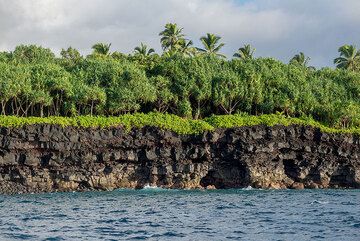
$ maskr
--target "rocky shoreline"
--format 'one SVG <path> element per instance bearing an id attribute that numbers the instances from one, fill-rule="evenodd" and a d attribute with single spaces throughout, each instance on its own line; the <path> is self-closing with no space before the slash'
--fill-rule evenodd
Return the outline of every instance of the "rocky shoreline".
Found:
<path id="1" fill-rule="evenodd" d="M 128 132 L 121 127 L 104 128 L 77 128 L 43 124 L 14 128 L 0 128 L 0 194 L 100 190 L 111 190 L 119 188 L 142 188 L 147 185 L 168 188 L 190 189 L 205 188 L 212 189 L 253 187 L 257 188 L 292 189 L 315 188 L 360 188 L 360 141 L 358 136 L 347 134 L 334 134 L 322 133 L 318 128 L 299 126 L 258 126 L 221 129 L 196 135 L 183 135 L 153 127 L 146 127 Z"/>

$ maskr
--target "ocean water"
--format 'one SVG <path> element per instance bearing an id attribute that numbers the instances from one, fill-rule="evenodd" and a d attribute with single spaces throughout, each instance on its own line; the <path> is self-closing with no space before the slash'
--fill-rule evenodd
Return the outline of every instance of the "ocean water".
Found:
<path id="1" fill-rule="evenodd" d="M 109 192 L 65 193 L 0 196 L 0 240 L 136 240 L 272 240 L 341 240 L 345 241 L 360 240 L 360 190 L 284 190 L 280 191 L 270 190 L 255 190 L 251 189 L 237 190 L 191 191 L 167 190 L 149 188 L 142 190 L 120 190 Z"/>

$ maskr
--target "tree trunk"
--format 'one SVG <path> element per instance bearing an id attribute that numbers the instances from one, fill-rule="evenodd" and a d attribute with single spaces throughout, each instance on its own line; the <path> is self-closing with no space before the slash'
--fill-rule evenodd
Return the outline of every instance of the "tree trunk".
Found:
<path id="1" fill-rule="evenodd" d="M 25 115 L 27 118 L 29 110 L 32 106 L 32 105 L 31 101 L 27 106 L 25 110 Z M 31 110 L 31 112 L 30 115 L 32 112 Z"/>
<path id="2" fill-rule="evenodd" d="M 197 101 L 197 105 L 196 112 L 194 118 L 195 119 L 199 119 L 201 110 L 201 106 L 200 101 Z"/>
<path id="3" fill-rule="evenodd" d="M 6 111 L 5 106 L 6 108 L 6 102 L 5 101 L 1 101 L 2 115 L 6 115 Z"/>
<path id="4" fill-rule="evenodd" d="M 17 98 L 14 99 L 15 106 L 16 116 L 19 116 L 20 110 L 19 104 L 17 100 Z"/>
<path id="5" fill-rule="evenodd" d="M 43 117 L 44 108 L 43 104 L 40 104 L 40 117 Z"/>
<path id="6" fill-rule="evenodd" d="M 93 113 L 94 101 L 93 100 L 91 101 L 90 114 L 92 117 Z"/>

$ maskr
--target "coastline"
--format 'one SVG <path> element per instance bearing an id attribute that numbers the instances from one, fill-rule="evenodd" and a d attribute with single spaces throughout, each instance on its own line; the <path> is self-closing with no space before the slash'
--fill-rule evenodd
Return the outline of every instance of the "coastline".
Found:
<path id="1" fill-rule="evenodd" d="M 132 128 L 130 131 L 123 127 L 91 128 L 53 125 L 49 124 L 38 124 L 19 127 L 1 127 L 0 184 L 0 194 L 59 192 L 101 190 L 112 190 L 120 188 L 140 189 L 147 185 L 173 189 L 211 189 L 244 188 L 248 187 L 268 189 L 360 188 L 360 147 L 358 134 L 323 133 L 319 128 L 299 125 L 280 125 L 270 126 L 260 125 L 229 128 L 221 128 L 197 134 L 180 134 L 157 127 Z"/>

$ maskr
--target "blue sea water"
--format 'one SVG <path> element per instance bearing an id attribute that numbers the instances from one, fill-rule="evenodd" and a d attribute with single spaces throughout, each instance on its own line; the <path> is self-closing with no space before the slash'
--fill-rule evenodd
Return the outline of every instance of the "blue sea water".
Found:
<path id="1" fill-rule="evenodd" d="M 0 240 L 121 240 L 125 239 L 136 240 L 290 240 L 360 240 L 360 190 L 305 190 L 301 191 L 289 190 L 236 190 L 190 191 L 154 189 L 149 188 L 142 190 L 121 190 L 110 192 L 65 193 L 4 196 L 0 196 Z"/>

